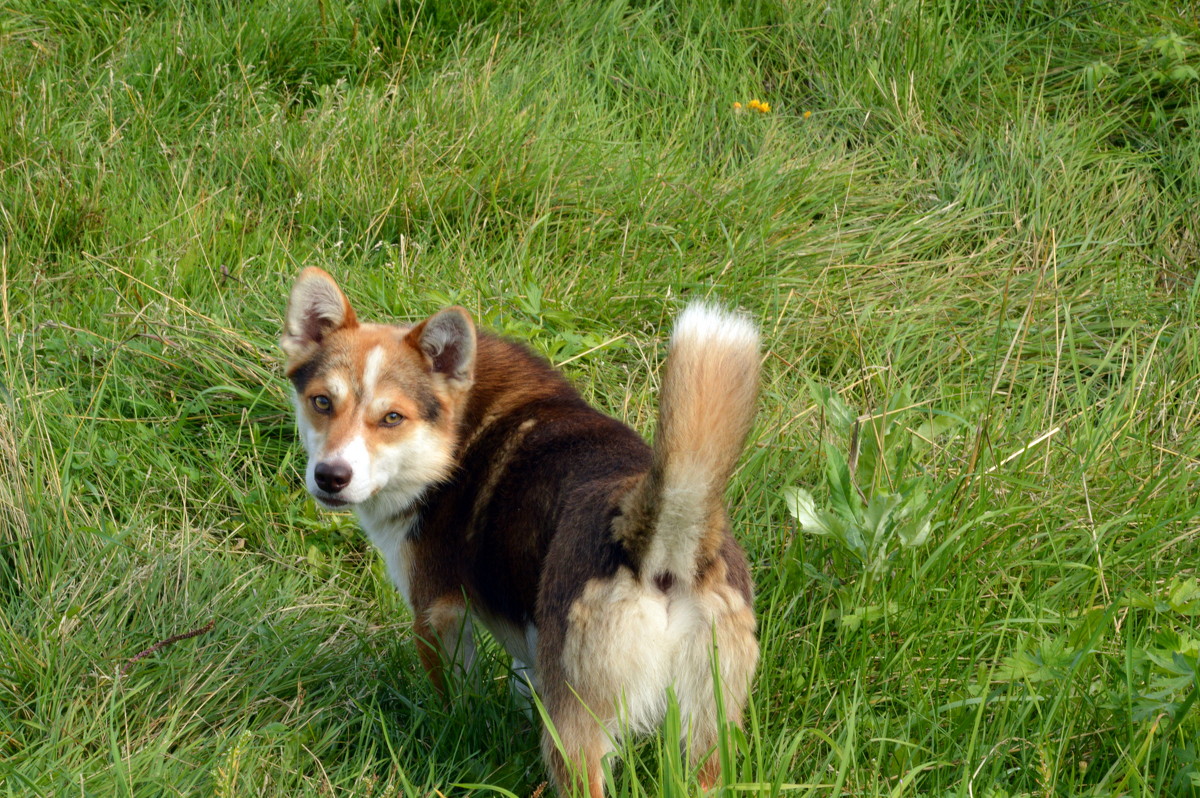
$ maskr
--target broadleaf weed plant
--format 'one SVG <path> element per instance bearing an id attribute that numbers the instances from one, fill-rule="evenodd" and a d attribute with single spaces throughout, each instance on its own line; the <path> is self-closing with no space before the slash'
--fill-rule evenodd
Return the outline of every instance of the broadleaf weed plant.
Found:
<path id="1" fill-rule="evenodd" d="M 1200 633 L 1195 626 L 1200 614 L 1200 585 L 1196 578 L 1175 577 L 1153 594 L 1131 590 L 1108 606 L 1092 608 L 1070 618 L 1044 619 L 1055 631 L 1031 631 L 1019 635 L 1010 652 L 988 676 L 968 689 L 978 702 L 1040 706 L 1042 713 L 1053 715 L 1063 705 L 1089 706 L 1088 716 L 1072 721 L 1094 727 L 1126 727 L 1132 731 L 1129 760 L 1104 763 L 1110 770 L 1105 779 L 1124 787 L 1155 753 L 1175 769 L 1170 776 L 1171 794 L 1188 794 L 1185 790 L 1200 787 L 1200 760 L 1196 744 L 1171 745 L 1174 734 L 1193 710 L 1200 694 Z M 1136 640 L 1126 630 L 1133 626 L 1131 615 L 1141 615 L 1149 633 Z M 1108 654 L 1116 646 L 1119 656 Z"/>
<path id="2" fill-rule="evenodd" d="M 858 415 L 830 388 L 808 381 L 810 395 L 836 433 L 850 440 L 846 454 L 834 443 L 825 442 L 823 486 L 828 502 L 820 506 L 810 491 L 795 486 L 784 489 L 785 503 L 803 533 L 829 539 L 848 559 L 847 573 L 837 580 L 840 608 L 837 615 L 841 628 L 853 632 L 864 621 L 871 621 L 896 610 L 892 603 L 864 604 L 858 599 L 871 593 L 873 586 L 888 581 L 903 551 L 914 551 L 925 546 L 944 522 L 938 519 L 938 509 L 957 487 L 958 479 L 939 484 L 914 464 L 913 455 L 937 439 L 966 423 L 960 416 L 915 404 L 907 386 L 893 393 L 879 411 Z M 793 580 L 801 575 L 793 572 L 788 575 Z M 788 563 L 800 562 L 793 555 Z"/>

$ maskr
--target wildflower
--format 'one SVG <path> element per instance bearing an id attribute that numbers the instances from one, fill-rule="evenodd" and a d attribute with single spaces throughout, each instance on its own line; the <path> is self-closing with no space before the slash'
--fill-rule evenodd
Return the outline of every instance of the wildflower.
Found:
<path id="1" fill-rule="evenodd" d="M 745 107 L 762 113 L 768 113 L 771 109 L 770 105 L 757 99 L 752 99 L 747 103 Z M 739 102 L 733 102 L 733 109 L 739 112 L 743 110 L 743 105 Z"/>
<path id="2" fill-rule="evenodd" d="M 810 110 L 806 110 L 803 114 L 803 118 L 807 119 L 811 117 L 812 113 Z"/>

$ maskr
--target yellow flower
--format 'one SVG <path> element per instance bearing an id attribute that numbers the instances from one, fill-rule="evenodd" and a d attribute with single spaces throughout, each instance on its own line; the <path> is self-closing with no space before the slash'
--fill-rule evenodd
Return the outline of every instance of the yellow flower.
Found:
<path id="1" fill-rule="evenodd" d="M 807 119 L 811 117 L 812 113 L 810 110 L 806 110 L 803 114 L 803 118 Z"/>
<path id="2" fill-rule="evenodd" d="M 755 110 L 761 113 L 768 113 L 771 109 L 770 105 L 757 99 L 750 99 L 745 107 L 751 109 Z M 739 102 L 733 102 L 733 109 L 736 111 L 740 111 L 743 109 L 743 105 Z"/>

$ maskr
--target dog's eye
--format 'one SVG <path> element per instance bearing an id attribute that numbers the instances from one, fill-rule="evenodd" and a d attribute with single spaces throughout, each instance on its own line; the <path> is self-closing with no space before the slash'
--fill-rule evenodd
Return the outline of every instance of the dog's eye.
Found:
<path id="1" fill-rule="evenodd" d="M 327 414 L 331 412 L 332 408 L 332 403 L 328 396 L 322 395 L 316 395 L 311 400 L 313 406 L 316 411 L 322 414 Z"/>
<path id="2" fill-rule="evenodd" d="M 404 420 L 404 416 L 397 412 L 393 411 L 386 414 L 383 418 L 381 424 L 387 427 L 392 427 L 398 425 Z"/>

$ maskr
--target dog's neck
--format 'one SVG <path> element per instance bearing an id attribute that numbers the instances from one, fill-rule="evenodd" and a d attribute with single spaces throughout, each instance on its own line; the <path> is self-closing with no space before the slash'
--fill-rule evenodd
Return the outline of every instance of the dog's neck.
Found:
<path id="1" fill-rule="evenodd" d="M 465 400 L 458 426 L 458 439 L 457 456 L 461 457 L 479 438 L 493 422 L 531 403 L 549 399 L 578 399 L 578 394 L 568 381 L 547 362 L 522 345 L 485 333 L 479 336 L 478 345 L 479 354 L 475 374 L 475 380 Z"/>
<path id="2" fill-rule="evenodd" d="M 407 537 L 412 534 L 419 511 L 421 498 L 429 486 L 413 486 L 407 489 L 391 490 L 377 495 L 355 507 L 356 512 L 364 529 L 370 534 L 378 533 L 392 536 Z"/>

